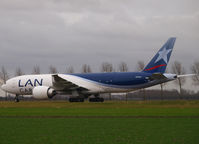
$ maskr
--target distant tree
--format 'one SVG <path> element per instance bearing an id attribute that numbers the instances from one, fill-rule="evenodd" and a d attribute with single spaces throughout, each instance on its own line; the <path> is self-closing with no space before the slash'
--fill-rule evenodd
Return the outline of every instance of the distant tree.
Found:
<path id="1" fill-rule="evenodd" d="M 145 65 L 144 61 L 138 61 L 137 63 L 136 70 L 138 71 L 142 71 L 144 69 Z M 144 88 L 139 91 L 142 92 L 143 92 L 143 99 L 146 100 L 146 92 Z"/>
<path id="2" fill-rule="evenodd" d="M 172 64 L 172 69 L 171 67 L 172 73 L 179 75 L 181 75 L 185 74 L 185 69 L 180 62 L 176 61 Z M 182 85 L 186 84 L 185 83 L 185 78 L 183 77 L 179 78 L 174 82 L 179 85 L 180 91 L 180 98 L 182 98 Z"/>
<path id="3" fill-rule="evenodd" d="M 71 66 L 68 67 L 66 72 L 69 73 L 74 73 L 74 68 Z"/>
<path id="4" fill-rule="evenodd" d="M 50 74 L 54 74 L 58 73 L 57 69 L 55 69 L 57 68 L 51 65 L 49 68 L 49 72 Z"/>
<path id="5" fill-rule="evenodd" d="M 9 78 L 9 75 L 7 71 L 4 67 L 3 65 L 0 72 L 0 77 L 3 81 L 4 85 Z M 5 92 L 5 96 L 7 100 L 7 92 Z"/>
<path id="6" fill-rule="evenodd" d="M 162 83 L 160 84 L 161 92 L 161 98 L 163 101 L 164 91 L 164 86 L 168 83 Z M 168 73 L 166 69 L 165 73 Z"/>
<path id="7" fill-rule="evenodd" d="M 89 65 L 88 64 L 84 64 L 82 67 L 82 68 L 81 72 L 84 73 L 91 73 L 91 69 Z"/>
<path id="8" fill-rule="evenodd" d="M 107 62 L 103 62 L 101 66 L 101 72 L 106 72 L 104 73 L 113 72 L 114 71 L 113 66 L 112 64 Z M 109 100 L 113 99 L 112 98 L 111 93 L 109 93 Z"/>
<path id="9" fill-rule="evenodd" d="M 40 67 L 36 65 L 36 66 L 33 67 L 32 75 L 33 74 L 40 74 Z"/>
<path id="10" fill-rule="evenodd" d="M 24 74 L 19 66 L 18 68 L 16 68 L 15 76 L 19 76 L 24 75 Z"/>
<path id="11" fill-rule="evenodd" d="M 196 74 L 196 76 L 193 76 L 192 79 L 195 85 L 199 85 L 199 61 L 197 62 L 193 62 L 195 63 L 191 66 L 191 70 L 193 74 Z"/>
<path id="12" fill-rule="evenodd" d="M 119 72 L 128 72 L 128 66 L 125 62 L 121 62 L 119 65 Z M 127 103 L 128 97 L 128 93 L 125 93 L 125 98 Z"/>
<path id="13" fill-rule="evenodd" d="M 137 68 L 135 68 L 139 71 L 142 71 L 144 69 L 145 65 L 144 61 L 138 61 L 137 64 Z"/>
<path id="14" fill-rule="evenodd" d="M 161 92 L 161 98 L 163 101 L 164 91 L 164 87 L 166 84 L 167 83 L 162 83 L 160 84 Z"/>
<path id="15" fill-rule="evenodd" d="M 127 72 L 128 70 L 128 66 L 125 62 L 121 62 L 119 65 L 119 71 L 122 72 Z"/>
<path id="16" fill-rule="evenodd" d="M 0 74 L 0 77 L 3 81 L 3 83 L 7 83 L 5 82 L 9 79 L 9 75 L 7 71 L 4 67 L 5 66 L 2 66 Z"/>
<path id="17" fill-rule="evenodd" d="M 0 86 L 4 83 L 2 79 L 0 79 Z"/>
<path id="18" fill-rule="evenodd" d="M 113 72 L 114 71 L 113 66 L 111 63 L 105 62 L 103 64 L 102 62 L 101 71 L 102 72 Z"/>

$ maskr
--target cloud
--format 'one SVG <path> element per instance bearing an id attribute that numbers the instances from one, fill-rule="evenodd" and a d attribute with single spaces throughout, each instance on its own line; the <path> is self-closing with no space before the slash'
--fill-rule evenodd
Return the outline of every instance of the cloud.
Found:
<path id="1" fill-rule="evenodd" d="M 199 2 L 196 0 L 170 0 L 166 1 L 150 0 L 152 1 L 144 0 L 92 0 L 28 0 L 16 0 L 14 1 L 0 0 L 0 15 L 1 19 L 0 28 L 0 50 L 1 48 L 0 58 L 1 64 L 8 68 L 10 72 L 14 72 L 16 67 L 20 66 L 25 72 L 30 73 L 34 65 L 40 65 L 44 72 L 48 72 L 48 65 L 55 65 L 62 73 L 68 65 L 73 65 L 78 71 L 83 63 L 89 63 L 95 72 L 99 70 L 99 65 L 104 61 L 112 62 L 116 65 L 121 61 L 125 61 L 131 66 L 130 70 L 133 70 L 137 61 L 141 59 L 147 62 L 157 51 L 166 40 L 171 36 L 177 36 L 177 40 L 172 60 L 177 60 L 182 61 L 184 65 L 188 67 L 198 57 L 196 54 L 198 50 L 199 40 L 199 10 L 198 6 Z"/>

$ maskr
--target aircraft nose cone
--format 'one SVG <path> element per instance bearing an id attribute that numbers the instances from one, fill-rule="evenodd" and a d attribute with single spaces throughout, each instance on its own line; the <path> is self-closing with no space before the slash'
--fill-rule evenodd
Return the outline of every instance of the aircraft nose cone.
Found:
<path id="1" fill-rule="evenodd" d="M 1 87 L 2 90 L 6 91 L 6 84 L 3 84 Z"/>

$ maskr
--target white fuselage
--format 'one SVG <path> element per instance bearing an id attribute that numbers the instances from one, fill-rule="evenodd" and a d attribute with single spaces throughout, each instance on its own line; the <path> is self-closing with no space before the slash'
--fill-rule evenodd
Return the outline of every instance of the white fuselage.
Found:
<path id="1" fill-rule="evenodd" d="M 46 86 L 51 87 L 52 85 L 52 79 L 51 74 L 43 74 L 41 75 L 29 75 L 19 76 L 11 79 L 7 81 L 5 86 L 2 86 L 2 89 L 5 89 L 7 92 L 15 94 L 24 95 L 31 95 L 32 93 L 33 88 L 37 86 Z"/>
<path id="2" fill-rule="evenodd" d="M 59 77 L 72 83 L 80 87 L 87 89 L 86 93 L 92 94 L 97 93 L 109 93 L 114 92 L 112 93 L 123 92 L 127 92 L 135 90 L 142 88 L 148 87 L 161 83 L 172 80 L 174 80 L 173 76 L 175 75 L 165 74 L 165 76 L 169 79 L 166 79 L 162 81 L 156 80 L 158 81 L 153 81 L 141 84 L 130 86 L 132 87 L 128 87 L 120 86 L 114 87 L 115 85 L 106 84 L 102 84 L 98 82 L 90 80 L 80 77 L 74 75 L 66 74 L 58 74 Z M 29 75 L 19 76 L 8 80 L 2 87 L 2 89 L 10 93 L 21 95 L 32 95 L 32 92 L 35 87 L 41 86 L 45 86 L 50 88 L 54 88 L 52 74 L 43 74 L 39 75 Z"/>

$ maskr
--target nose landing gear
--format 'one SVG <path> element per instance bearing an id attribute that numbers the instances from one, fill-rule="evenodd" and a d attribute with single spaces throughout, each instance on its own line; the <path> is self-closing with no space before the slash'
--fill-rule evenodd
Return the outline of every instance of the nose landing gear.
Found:
<path id="1" fill-rule="evenodd" d="M 15 102 L 19 102 L 19 95 L 17 93 L 14 99 Z"/>

